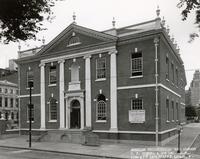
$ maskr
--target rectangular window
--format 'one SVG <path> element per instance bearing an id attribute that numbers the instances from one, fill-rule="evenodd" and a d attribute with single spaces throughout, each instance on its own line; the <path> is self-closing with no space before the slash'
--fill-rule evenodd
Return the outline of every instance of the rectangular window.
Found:
<path id="1" fill-rule="evenodd" d="M 57 120 L 57 105 L 56 100 L 54 100 L 50 102 L 50 120 Z"/>
<path id="2" fill-rule="evenodd" d="M 13 89 L 10 89 L 10 94 L 13 94 Z"/>
<path id="3" fill-rule="evenodd" d="M 10 98 L 10 107 L 13 107 L 13 98 Z"/>
<path id="4" fill-rule="evenodd" d="M 51 85 L 52 84 L 56 84 L 57 80 L 56 71 L 56 66 L 55 65 L 50 67 L 49 78 L 49 84 Z"/>
<path id="5" fill-rule="evenodd" d="M 5 93 L 8 93 L 8 91 L 5 87 Z"/>
<path id="6" fill-rule="evenodd" d="M 166 79 L 169 79 L 169 59 L 170 58 L 166 57 L 166 66 L 167 70 L 166 75 Z"/>
<path id="7" fill-rule="evenodd" d="M 172 121 L 174 121 L 175 117 L 175 112 L 174 105 L 174 101 L 171 101 L 172 111 Z"/>
<path id="8" fill-rule="evenodd" d="M 179 114 L 178 103 L 176 103 L 176 110 L 177 116 L 177 120 L 179 120 Z"/>
<path id="9" fill-rule="evenodd" d="M 0 93 L 2 93 L 2 88 L 0 88 Z"/>
<path id="10" fill-rule="evenodd" d="M 16 99 L 16 107 L 20 106 L 19 105 L 19 99 Z"/>
<path id="11" fill-rule="evenodd" d="M 8 107 L 8 98 L 5 97 L 5 107 Z"/>
<path id="12" fill-rule="evenodd" d="M 178 86 L 179 79 L 177 78 L 179 78 L 178 73 L 178 69 L 176 67 L 176 85 Z"/>
<path id="13" fill-rule="evenodd" d="M 27 73 L 27 88 L 29 88 L 29 82 L 32 82 L 33 84 L 34 80 L 34 75 L 32 70 L 29 70 Z"/>
<path id="14" fill-rule="evenodd" d="M 142 110 L 143 108 L 143 102 L 142 98 L 140 98 L 134 99 L 136 98 L 132 99 L 132 105 L 131 109 L 134 110 Z"/>
<path id="15" fill-rule="evenodd" d="M 132 52 L 131 61 L 131 75 L 134 76 L 142 76 L 143 74 L 143 61 L 142 52 L 134 52 L 133 54 Z"/>
<path id="16" fill-rule="evenodd" d="M 175 64 L 171 63 L 171 67 L 172 77 L 172 81 L 174 84 L 174 65 Z"/>
<path id="17" fill-rule="evenodd" d="M 31 111 L 31 120 L 33 123 L 34 119 L 34 113 L 35 115 L 34 110 L 34 104 Z M 27 121 L 29 121 L 29 115 L 30 111 L 29 106 L 27 106 Z"/>
<path id="18" fill-rule="evenodd" d="M 0 97 L 0 107 L 2 107 L 2 97 Z"/>
<path id="19" fill-rule="evenodd" d="M 96 61 L 96 79 L 99 79 L 106 78 L 106 58 L 98 58 Z"/>
<path id="20" fill-rule="evenodd" d="M 169 115 L 169 99 L 166 99 L 166 112 L 167 120 L 168 122 L 170 118 Z"/>

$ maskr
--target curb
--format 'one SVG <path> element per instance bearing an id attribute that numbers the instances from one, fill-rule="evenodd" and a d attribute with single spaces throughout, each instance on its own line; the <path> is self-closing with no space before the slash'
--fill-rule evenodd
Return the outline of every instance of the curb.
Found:
<path id="1" fill-rule="evenodd" d="M 104 155 L 106 156 L 103 155 L 89 154 L 78 153 L 72 152 L 57 151 L 53 150 L 48 150 L 33 148 L 20 147 L 8 146 L 4 146 L 0 145 L 0 148 L 16 149 L 23 150 L 29 150 L 41 152 L 57 153 L 61 154 L 65 154 L 76 155 L 92 157 L 101 158 L 116 159 L 126 159 L 128 158 L 118 157 Z"/>

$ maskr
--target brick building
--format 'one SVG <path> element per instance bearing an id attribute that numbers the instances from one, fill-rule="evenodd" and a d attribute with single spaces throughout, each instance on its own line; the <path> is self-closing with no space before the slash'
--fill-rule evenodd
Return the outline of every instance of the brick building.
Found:
<path id="1" fill-rule="evenodd" d="M 190 97 L 189 95 L 190 99 L 190 103 L 192 107 L 193 106 L 199 107 L 200 105 L 200 71 L 198 70 L 196 70 L 193 76 L 193 80 L 192 80 L 190 85 L 189 92 L 188 90 Z"/>
<path id="2" fill-rule="evenodd" d="M 33 81 L 33 125 L 33 129 L 66 129 L 80 129 L 89 128 L 103 139 L 138 140 L 154 141 L 157 133 L 160 142 L 176 134 L 176 127 L 179 122 L 184 122 L 185 100 L 185 89 L 186 82 L 184 66 L 173 38 L 170 40 L 169 30 L 164 27 L 164 22 L 159 17 L 159 11 L 157 11 L 158 17 L 150 21 L 121 28 L 115 28 L 115 21 L 113 21 L 113 28 L 102 32 L 97 31 L 77 25 L 75 22 L 71 24 L 48 44 L 35 52 L 29 51 L 30 55 L 25 51 L 19 53 L 20 57 L 17 61 L 20 73 L 21 128 L 28 128 L 28 115 L 29 91 L 27 88 L 28 81 Z"/>

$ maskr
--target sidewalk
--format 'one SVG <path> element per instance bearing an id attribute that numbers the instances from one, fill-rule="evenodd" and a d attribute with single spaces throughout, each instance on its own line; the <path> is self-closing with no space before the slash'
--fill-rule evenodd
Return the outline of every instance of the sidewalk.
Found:
<path id="1" fill-rule="evenodd" d="M 111 158 L 130 158 L 131 156 L 131 149 L 134 148 L 150 148 L 150 146 L 143 145 L 114 143 L 104 143 L 97 147 L 93 146 L 87 146 L 76 144 L 69 143 L 53 142 L 33 142 L 32 145 L 32 149 L 35 150 L 42 151 L 57 152 L 74 154 L 78 154 L 90 156 L 104 157 Z M 193 143 L 195 138 L 200 132 L 200 123 L 193 123 L 195 124 L 191 124 L 184 126 L 183 132 L 181 136 L 181 147 L 182 149 L 186 149 L 190 147 Z M 0 139 L 0 147 L 8 147 L 19 148 L 28 149 L 28 141 L 27 143 L 28 136 L 18 136 L 14 138 L 12 138 Z M 163 147 L 167 148 L 177 148 L 177 139 L 174 139 L 174 140 L 170 142 Z M 152 149 L 155 146 L 151 146 Z"/>

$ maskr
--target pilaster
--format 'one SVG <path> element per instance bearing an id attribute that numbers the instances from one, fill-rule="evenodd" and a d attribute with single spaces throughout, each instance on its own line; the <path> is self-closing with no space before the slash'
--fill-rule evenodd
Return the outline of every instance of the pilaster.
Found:
<path id="1" fill-rule="evenodd" d="M 40 90 L 41 96 L 40 100 L 41 112 L 41 125 L 40 129 L 44 129 L 46 128 L 45 113 L 45 63 L 41 63 L 40 66 Z"/>
<path id="2" fill-rule="evenodd" d="M 58 61 L 59 65 L 59 78 L 60 76 L 59 81 L 59 97 L 60 113 L 60 129 L 64 129 L 65 127 L 64 123 L 65 125 L 64 119 L 65 121 L 64 116 L 64 64 L 65 60 L 60 60 Z"/>
<path id="3" fill-rule="evenodd" d="M 86 114 L 86 127 L 91 127 L 91 63 L 90 61 L 91 55 L 88 55 L 84 57 L 85 61 L 85 98 L 86 96 L 85 100 L 86 112 L 85 110 Z"/>
<path id="4" fill-rule="evenodd" d="M 117 50 L 111 50 L 113 51 L 109 52 L 110 56 L 110 107 L 111 111 L 110 109 L 111 115 L 111 122 L 110 131 L 117 131 L 118 127 L 117 126 L 117 67 L 116 58 Z"/>

